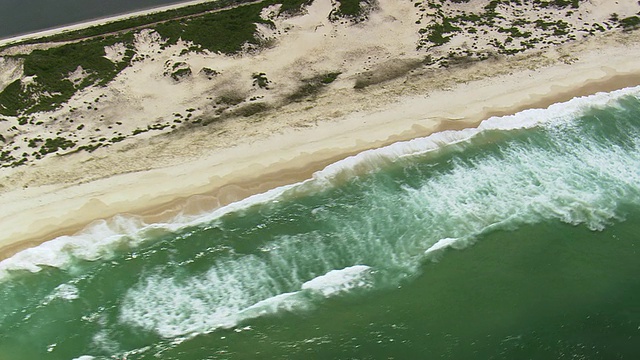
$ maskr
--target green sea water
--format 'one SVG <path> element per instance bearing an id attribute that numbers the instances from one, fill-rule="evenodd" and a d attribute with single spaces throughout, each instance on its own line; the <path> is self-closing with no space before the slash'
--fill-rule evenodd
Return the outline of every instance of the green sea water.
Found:
<path id="1" fill-rule="evenodd" d="M 122 216 L 96 223 L 79 235 L 59 238 L 0 262 L 0 359 L 587 359 L 637 359 L 640 353 L 640 147 L 640 88 L 572 100 L 543 110 L 530 110 L 508 117 L 488 119 L 476 129 L 441 133 L 357 155 L 328 167 L 307 181 L 268 192 L 227 207 L 161 224 L 145 224 L 133 217 Z"/>

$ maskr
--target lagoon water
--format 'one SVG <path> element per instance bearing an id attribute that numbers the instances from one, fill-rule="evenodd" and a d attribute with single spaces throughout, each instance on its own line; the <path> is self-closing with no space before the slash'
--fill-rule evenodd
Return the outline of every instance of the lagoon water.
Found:
<path id="1" fill-rule="evenodd" d="M 213 211 L 181 216 L 165 224 L 144 224 L 138 219 L 124 216 L 98 223 L 77 236 L 59 238 L 0 262 L 0 359 L 389 359 L 635 359 L 639 356 L 640 316 L 640 87 L 578 99 L 543 110 L 529 110 L 512 116 L 488 119 L 475 129 L 451 131 L 363 153 L 330 166 L 303 183 L 283 187 Z"/>
<path id="2" fill-rule="evenodd" d="M 0 39 L 49 29 L 116 15 L 167 5 L 184 2 L 179 0 L 111 0 L 107 1 L 101 0 L 1 0 L 0 4 Z"/>

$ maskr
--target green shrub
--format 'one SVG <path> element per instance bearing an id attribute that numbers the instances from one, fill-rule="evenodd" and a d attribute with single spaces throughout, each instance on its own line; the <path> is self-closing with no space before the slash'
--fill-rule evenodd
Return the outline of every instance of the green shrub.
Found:
<path id="1" fill-rule="evenodd" d="M 128 66 L 133 55 L 132 51 L 120 64 L 115 64 L 105 57 L 104 47 L 112 45 L 120 41 L 131 41 L 132 36 L 107 39 L 94 39 L 65 45 L 44 50 L 35 50 L 29 54 L 22 57 L 24 61 L 24 75 L 33 77 L 33 82 L 25 85 L 19 79 L 12 83 L 0 93 L 0 114 L 13 116 L 54 109 L 71 98 L 77 91 L 91 85 L 105 85 L 109 82 L 123 69 Z M 69 74 L 75 71 L 80 65 L 88 75 L 78 85 L 74 85 L 68 78 Z"/>
<path id="2" fill-rule="evenodd" d="M 640 25 L 640 17 L 636 16 L 633 16 L 622 19 L 619 20 L 619 27 L 621 27 L 625 30 L 632 30 L 637 29 Z"/>
<path id="3" fill-rule="evenodd" d="M 199 45 L 202 49 L 229 54 L 239 52 L 245 43 L 259 45 L 258 41 L 255 37 L 256 29 L 256 23 L 273 24 L 261 18 L 260 13 L 265 3 L 243 6 L 221 12 L 205 14 L 201 16 L 183 20 L 161 23 L 152 28 L 167 40 L 166 45 L 175 44 L 180 39 Z"/>
<path id="4" fill-rule="evenodd" d="M 259 88 L 263 88 L 268 90 L 269 88 L 268 86 L 270 82 L 267 77 L 265 73 L 253 73 L 252 76 L 254 85 L 258 86 Z"/>
<path id="5" fill-rule="evenodd" d="M 61 137 L 54 138 L 49 138 L 44 141 L 44 143 L 39 151 L 40 154 L 43 155 L 56 152 L 60 149 L 64 150 L 71 147 L 75 146 L 75 142 Z"/>
<path id="6" fill-rule="evenodd" d="M 351 17 L 355 17 L 360 15 L 362 10 L 360 3 L 360 0 L 336 0 L 339 2 L 338 13 L 341 15 Z"/>
<path id="7" fill-rule="evenodd" d="M 340 72 L 332 72 L 323 75 L 321 80 L 321 83 L 325 84 L 329 84 L 336 80 L 336 78 L 342 73 Z"/>
<path id="8" fill-rule="evenodd" d="M 280 13 L 290 14 L 291 15 L 295 14 L 300 13 L 303 7 L 306 6 L 310 5 L 313 1 L 314 0 L 288 0 L 284 1 L 281 1 L 282 5 L 280 9 Z"/>
<path id="9" fill-rule="evenodd" d="M 185 77 L 191 76 L 192 74 L 192 70 L 188 67 L 184 68 L 182 68 L 175 71 L 171 74 L 171 77 L 176 81 L 178 81 Z"/>
<path id="10" fill-rule="evenodd" d="M 322 92 L 323 87 L 333 82 L 340 74 L 340 72 L 329 72 L 331 73 L 322 74 L 308 79 L 302 80 L 302 83 L 294 93 L 290 94 L 287 98 L 288 101 L 299 101 L 303 99 L 317 95 L 321 90 Z"/>

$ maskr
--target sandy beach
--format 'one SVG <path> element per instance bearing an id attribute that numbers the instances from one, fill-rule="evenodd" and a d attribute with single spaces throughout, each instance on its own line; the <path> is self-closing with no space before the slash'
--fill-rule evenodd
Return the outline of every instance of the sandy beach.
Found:
<path id="1" fill-rule="evenodd" d="M 209 210 L 276 187 L 304 180 L 327 165 L 362 151 L 447 130 L 472 127 L 488 117 L 511 114 L 530 108 L 541 108 L 579 96 L 640 85 L 640 48 L 637 33 L 616 32 L 508 57 L 503 56 L 442 69 L 418 69 L 399 77 L 355 91 L 352 83 L 363 70 L 362 63 L 371 55 L 356 54 L 358 66 L 341 68 L 343 74 L 329 90 L 309 100 L 288 103 L 248 117 L 231 118 L 209 126 L 182 129 L 153 136 L 149 134 L 89 153 L 49 156 L 32 165 L 1 170 L 0 203 L 0 259 L 58 236 L 76 233 L 97 219 L 108 219 L 117 214 L 135 214 L 150 222 L 166 220 L 182 211 L 202 211 Z M 142 62 L 127 70 L 106 89 L 91 89 L 71 100 L 77 103 L 94 98 L 101 91 L 116 91 L 121 95 L 103 110 L 117 107 L 120 112 L 110 115 L 116 119 L 129 113 L 134 117 L 156 118 L 193 104 L 197 107 L 207 88 L 196 80 L 175 87 L 164 79 L 158 81 L 163 87 L 145 79 L 145 69 L 162 68 L 162 60 L 154 64 Z M 316 53 L 302 44 L 331 33 L 309 32 L 319 20 L 295 20 L 288 20 L 293 30 L 275 47 L 258 54 L 237 59 L 239 66 L 275 74 L 299 70 L 291 67 L 292 49 L 307 52 L 306 59 L 313 62 L 311 68 L 335 69 L 343 58 Z M 396 33 L 376 40 L 388 53 L 405 54 L 399 58 L 414 59 L 415 28 L 407 24 L 400 26 L 395 22 Z M 229 66 L 231 77 L 237 73 L 219 57 L 198 58 L 194 56 L 185 60 L 192 64 L 205 60 L 220 67 Z M 355 44 L 368 28 L 355 26 L 350 30 L 341 28 L 340 34 L 352 34 Z M 275 75 L 269 79 L 286 87 L 286 76 Z M 411 8 L 394 8 L 398 19 Z M 138 98 L 138 102 L 118 103 L 123 98 Z M 161 94 L 150 100 L 148 88 Z M 309 67 L 308 63 L 300 62 L 299 68 Z M 371 69 L 384 63 L 381 58 Z M 143 84 L 135 90 L 130 84 Z"/>

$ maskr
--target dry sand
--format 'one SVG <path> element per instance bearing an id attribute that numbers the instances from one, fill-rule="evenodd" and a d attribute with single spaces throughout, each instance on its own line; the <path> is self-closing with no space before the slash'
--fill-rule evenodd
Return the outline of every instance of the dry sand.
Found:
<path id="1" fill-rule="evenodd" d="M 0 198 L 0 258 L 60 235 L 74 233 L 93 221 L 124 213 L 142 215 L 148 222 L 171 218 L 197 195 L 206 195 L 206 204 L 195 206 L 198 210 L 211 209 L 275 187 L 303 180 L 330 163 L 361 151 L 431 134 L 437 131 L 470 127 L 491 116 L 511 114 L 529 108 L 542 107 L 571 98 L 640 84 L 640 49 L 636 33 L 615 33 L 508 58 L 496 58 L 441 70 L 424 69 L 360 90 L 353 90 L 353 80 L 364 67 L 339 67 L 344 73 L 329 90 L 309 100 L 285 104 L 248 118 L 230 119 L 211 125 L 140 137 L 94 152 L 49 157 L 32 166 L 3 170 Z M 187 58 L 192 66 L 213 66 L 235 76 L 248 76 L 239 69 L 248 68 L 267 72 L 284 92 L 295 85 L 286 74 L 304 69 L 333 70 L 350 55 L 350 64 L 367 61 L 377 51 L 377 59 L 366 68 L 379 69 L 388 61 L 415 59 L 416 28 L 399 20 L 410 10 L 406 7 L 395 7 L 372 17 L 373 27 L 387 26 L 374 36 L 363 26 L 337 28 L 325 22 L 328 1 L 318 1 L 306 17 L 285 20 L 278 26 L 290 28 L 287 37 L 279 38 L 278 46 L 260 53 L 231 60 L 217 55 Z M 191 104 L 206 111 L 204 96 L 214 86 L 196 79 L 177 85 L 157 75 L 164 63 L 162 56 L 154 62 L 143 61 L 124 71 L 107 90 L 90 89 L 72 100 L 79 104 L 106 91 L 118 95 L 104 111 L 114 112 L 110 117 L 131 116 L 140 120 L 164 116 Z M 146 32 L 139 38 L 139 49 L 154 53 L 154 34 Z M 337 35 L 348 34 L 339 50 L 331 51 L 332 41 L 319 41 Z M 278 94 L 245 89 L 277 100 Z"/>

